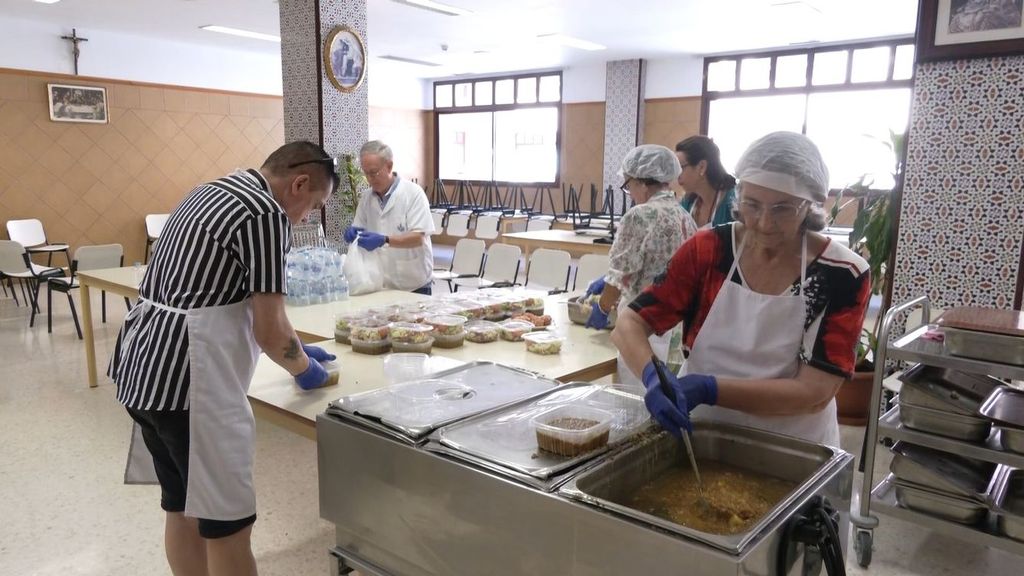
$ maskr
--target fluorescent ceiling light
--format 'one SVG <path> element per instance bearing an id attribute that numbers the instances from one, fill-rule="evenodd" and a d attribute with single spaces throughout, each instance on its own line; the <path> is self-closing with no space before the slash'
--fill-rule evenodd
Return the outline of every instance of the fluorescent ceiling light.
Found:
<path id="1" fill-rule="evenodd" d="M 248 38 L 256 39 L 280 43 L 281 40 L 279 36 L 275 35 L 234 28 L 216 25 L 200 26 L 200 29 Z"/>
<path id="2" fill-rule="evenodd" d="M 606 46 L 593 42 L 557 33 L 538 35 L 537 38 L 546 41 L 554 42 L 563 46 L 592 51 L 606 50 Z"/>
<path id="3" fill-rule="evenodd" d="M 473 13 L 469 10 L 453 6 L 432 0 L 393 0 L 394 2 L 424 9 L 451 16 L 467 15 Z"/>
<path id="4" fill-rule="evenodd" d="M 33 0 L 38 3 L 49 4 L 53 4 L 58 2 L 61 0 Z"/>
<path id="5" fill-rule="evenodd" d="M 432 62 L 392 55 L 383 55 L 378 58 L 389 60 L 417 65 L 437 67 L 442 65 L 439 63 Z"/>

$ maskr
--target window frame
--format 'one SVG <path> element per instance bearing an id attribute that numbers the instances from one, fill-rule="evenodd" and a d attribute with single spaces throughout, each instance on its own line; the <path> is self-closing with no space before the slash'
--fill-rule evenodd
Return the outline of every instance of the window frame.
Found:
<path id="1" fill-rule="evenodd" d="M 504 186 L 513 185 L 527 187 L 561 187 L 562 141 L 564 79 L 562 70 L 552 71 L 521 73 L 481 77 L 456 78 L 436 81 L 432 83 L 432 98 L 435 102 L 433 109 L 433 121 L 434 173 L 439 180 L 444 180 L 440 173 L 440 117 L 444 115 L 468 113 L 512 111 L 524 109 L 543 108 L 557 108 L 558 121 L 555 130 L 555 149 L 557 157 L 553 182 L 524 182 L 501 180 L 446 180 L 450 181 L 464 181 L 474 185 L 493 184 Z M 495 104 L 497 98 L 496 83 L 503 80 L 513 80 L 513 99 L 517 99 L 519 82 L 523 78 L 535 78 L 534 102 L 527 104 Z M 558 100 L 551 102 L 540 102 L 541 77 L 554 76 L 559 77 Z M 471 84 L 472 106 L 455 106 L 455 86 L 464 83 Z M 437 86 L 450 85 L 453 94 L 452 105 L 447 107 L 437 107 L 436 102 Z M 476 104 L 477 92 L 475 85 L 479 82 L 491 82 L 491 104 L 487 105 Z M 492 152 L 495 144 L 495 135 L 492 129 Z M 495 160 L 492 153 L 492 175 Z"/>
<path id="2" fill-rule="evenodd" d="M 905 45 L 914 46 L 914 36 L 889 39 L 767 51 L 738 53 L 704 58 L 703 67 L 700 134 L 708 134 L 711 102 L 722 99 L 766 96 L 804 95 L 804 114 L 801 130 L 802 135 L 807 133 L 807 113 L 810 96 L 814 94 L 887 89 L 913 88 L 915 67 L 911 67 L 910 78 L 898 80 L 892 78 L 895 70 L 897 47 Z M 854 50 L 889 47 L 889 61 L 885 80 L 865 82 L 851 82 Z M 847 63 L 844 83 L 813 85 L 813 77 L 815 54 L 837 51 L 846 50 Z M 807 55 L 804 86 L 775 88 L 778 58 L 792 55 Z M 740 88 L 743 59 L 770 58 L 769 88 L 745 89 Z M 724 61 L 735 61 L 734 89 L 708 91 L 709 68 L 712 64 Z M 915 62 L 918 57 L 915 50 Z"/>

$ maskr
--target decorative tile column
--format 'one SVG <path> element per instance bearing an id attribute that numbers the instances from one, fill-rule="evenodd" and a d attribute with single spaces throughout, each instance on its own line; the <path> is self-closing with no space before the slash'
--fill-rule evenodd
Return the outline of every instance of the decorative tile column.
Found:
<path id="1" fill-rule="evenodd" d="M 1024 234 L 1024 57 L 1007 57 L 921 64 L 916 71 L 905 180 L 894 271 L 893 300 L 896 304 L 920 295 L 928 295 L 934 306 L 942 309 L 966 305 L 1012 308 L 1019 275 Z"/>
<path id="2" fill-rule="evenodd" d="M 611 186 L 614 192 L 616 210 L 621 211 L 623 193 L 618 189 L 621 181 L 617 174 L 620 168 L 622 160 L 629 151 L 643 141 L 644 111 L 644 91 L 646 68 L 646 63 L 640 59 L 607 62 L 606 68 L 605 123 L 603 181 L 603 190 Z"/>
<path id="3" fill-rule="evenodd" d="M 286 141 L 304 139 L 319 143 L 332 155 L 357 154 L 359 149 L 368 139 L 368 87 L 372 67 L 368 67 L 363 82 L 356 90 L 346 93 L 337 90 L 326 76 L 322 57 L 323 41 L 336 25 L 346 25 L 360 35 L 368 53 L 366 0 L 280 0 L 280 24 L 281 28 L 285 134 Z M 351 220 L 351 215 L 342 215 L 336 200 L 332 198 L 325 209 L 326 217 L 325 231 L 328 239 L 339 240 L 342 232 Z"/>

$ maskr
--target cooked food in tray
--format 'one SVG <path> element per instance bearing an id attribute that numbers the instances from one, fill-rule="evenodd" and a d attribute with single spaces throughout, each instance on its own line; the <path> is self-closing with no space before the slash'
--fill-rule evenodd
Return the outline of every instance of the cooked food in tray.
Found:
<path id="1" fill-rule="evenodd" d="M 796 487 L 796 483 L 750 472 L 718 461 L 700 460 L 699 468 L 705 489 L 706 503 L 700 500 L 695 475 L 688 463 L 681 463 L 668 469 L 655 479 L 643 486 L 624 504 L 630 507 L 675 523 L 712 534 L 733 534 L 745 532 Z"/>

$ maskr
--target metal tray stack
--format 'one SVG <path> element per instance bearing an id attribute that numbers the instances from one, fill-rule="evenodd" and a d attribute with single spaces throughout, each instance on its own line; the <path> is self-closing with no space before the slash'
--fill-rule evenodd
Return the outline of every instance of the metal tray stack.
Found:
<path id="1" fill-rule="evenodd" d="M 982 415 L 994 421 L 999 432 L 1001 445 L 1004 450 L 1020 453 L 1024 453 L 1024 392 L 1006 387 L 1000 387 L 992 392 L 986 399 L 979 410 Z"/>
<path id="2" fill-rule="evenodd" d="M 995 478 L 992 499 L 992 509 L 996 519 L 996 531 L 1002 535 L 1015 540 L 1024 541 L 1024 469 L 1017 469 L 1005 466 L 1000 466 Z"/>
<path id="3" fill-rule="evenodd" d="M 892 473 L 890 481 L 895 487 L 897 503 L 901 506 L 964 524 L 976 524 L 986 517 L 988 508 L 987 504 L 996 469 L 994 464 L 965 458 L 957 455 L 904 442 L 899 442 L 891 448 L 894 455 L 890 467 Z"/>
<path id="4" fill-rule="evenodd" d="M 965 373 L 950 369 L 919 364 L 905 372 L 901 378 L 903 383 L 899 399 L 901 420 L 909 428 L 971 442 L 984 442 L 991 432 L 992 422 L 979 414 L 979 409 L 984 399 L 1001 385 L 1000 381 L 990 377 Z"/>

